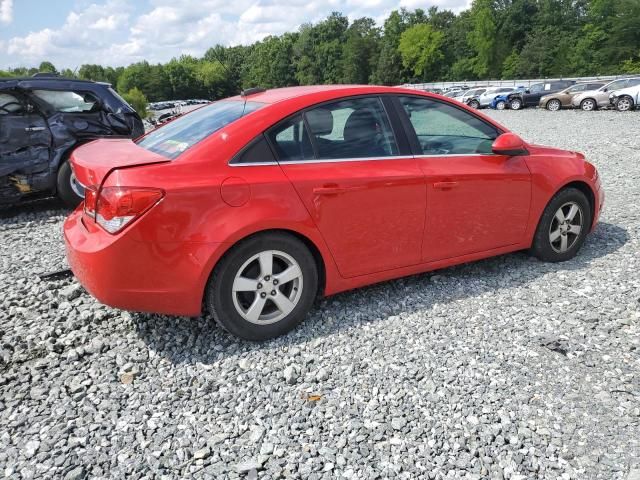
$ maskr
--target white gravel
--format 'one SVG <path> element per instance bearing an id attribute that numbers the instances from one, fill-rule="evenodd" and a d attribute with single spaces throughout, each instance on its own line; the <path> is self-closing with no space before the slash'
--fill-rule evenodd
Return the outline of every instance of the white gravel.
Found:
<path id="1" fill-rule="evenodd" d="M 640 113 L 523 111 L 490 113 L 529 140 L 582 151 L 599 167 L 608 196 L 602 222 L 575 260 L 562 264 L 545 264 L 519 253 L 374 286 L 320 301 L 305 324 L 290 335 L 264 344 L 243 343 L 230 337 L 205 318 L 191 319 L 126 313 L 99 305 L 71 280 L 41 282 L 36 274 L 66 268 L 60 229 L 65 212 L 52 201 L 3 212 L 0 221 L 1 268 L 0 347 L 0 474 L 10 478 L 296 478 L 579 479 L 628 480 L 640 478 L 640 134 Z"/>

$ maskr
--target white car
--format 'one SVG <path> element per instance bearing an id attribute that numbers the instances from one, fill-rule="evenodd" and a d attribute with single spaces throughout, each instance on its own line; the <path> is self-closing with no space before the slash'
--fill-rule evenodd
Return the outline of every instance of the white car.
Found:
<path id="1" fill-rule="evenodd" d="M 482 94 L 475 99 L 468 101 L 468 105 L 474 108 L 487 108 L 491 103 L 495 97 L 501 95 L 510 93 L 514 91 L 514 87 L 497 87 L 493 88 L 489 88 Z"/>
<path id="2" fill-rule="evenodd" d="M 640 85 L 636 85 L 612 92 L 609 96 L 609 103 L 619 111 L 629 111 L 637 108 L 640 103 Z"/>
<path id="3" fill-rule="evenodd" d="M 466 91 L 461 97 L 455 98 L 457 100 L 461 102 L 466 104 L 468 100 L 476 96 L 479 96 L 483 94 L 487 89 L 488 88 L 493 88 L 491 87 L 483 87 L 481 88 L 473 88 L 469 90 Z"/>

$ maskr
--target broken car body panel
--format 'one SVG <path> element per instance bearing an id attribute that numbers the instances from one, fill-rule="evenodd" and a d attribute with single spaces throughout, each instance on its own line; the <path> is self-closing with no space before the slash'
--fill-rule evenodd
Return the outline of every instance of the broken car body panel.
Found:
<path id="1" fill-rule="evenodd" d="M 0 203 L 11 204 L 33 194 L 55 195 L 58 169 L 68 158 L 72 149 L 79 145 L 98 138 L 136 138 L 144 133 L 142 121 L 137 114 L 108 84 L 54 77 L 0 80 Z"/>

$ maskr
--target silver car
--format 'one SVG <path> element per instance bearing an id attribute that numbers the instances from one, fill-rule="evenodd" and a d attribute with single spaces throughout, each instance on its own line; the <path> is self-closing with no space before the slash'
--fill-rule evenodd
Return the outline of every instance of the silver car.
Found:
<path id="1" fill-rule="evenodd" d="M 596 90 L 588 91 L 575 96 L 572 100 L 572 106 L 575 108 L 580 108 L 585 111 L 591 111 L 596 109 L 609 107 L 610 103 L 609 96 L 611 92 L 625 88 L 640 85 L 640 78 L 626 78 L 613 81 Z"/>

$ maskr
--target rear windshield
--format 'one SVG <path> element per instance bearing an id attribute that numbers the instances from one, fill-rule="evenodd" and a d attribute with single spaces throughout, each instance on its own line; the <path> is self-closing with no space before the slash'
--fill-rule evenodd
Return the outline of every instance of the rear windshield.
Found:
<path id="1" fill-rule="evenodd" d="M 198 109 L 175 120 L 160 128 L 151 132 L 137 142 L 141 147 L 169 158 L 173 160 L 186 150 L 218 130 L 235 121 L 241 117 L 262 107 L 263 103 L 251 102 L 234 101 L 219 101 Z"/>

